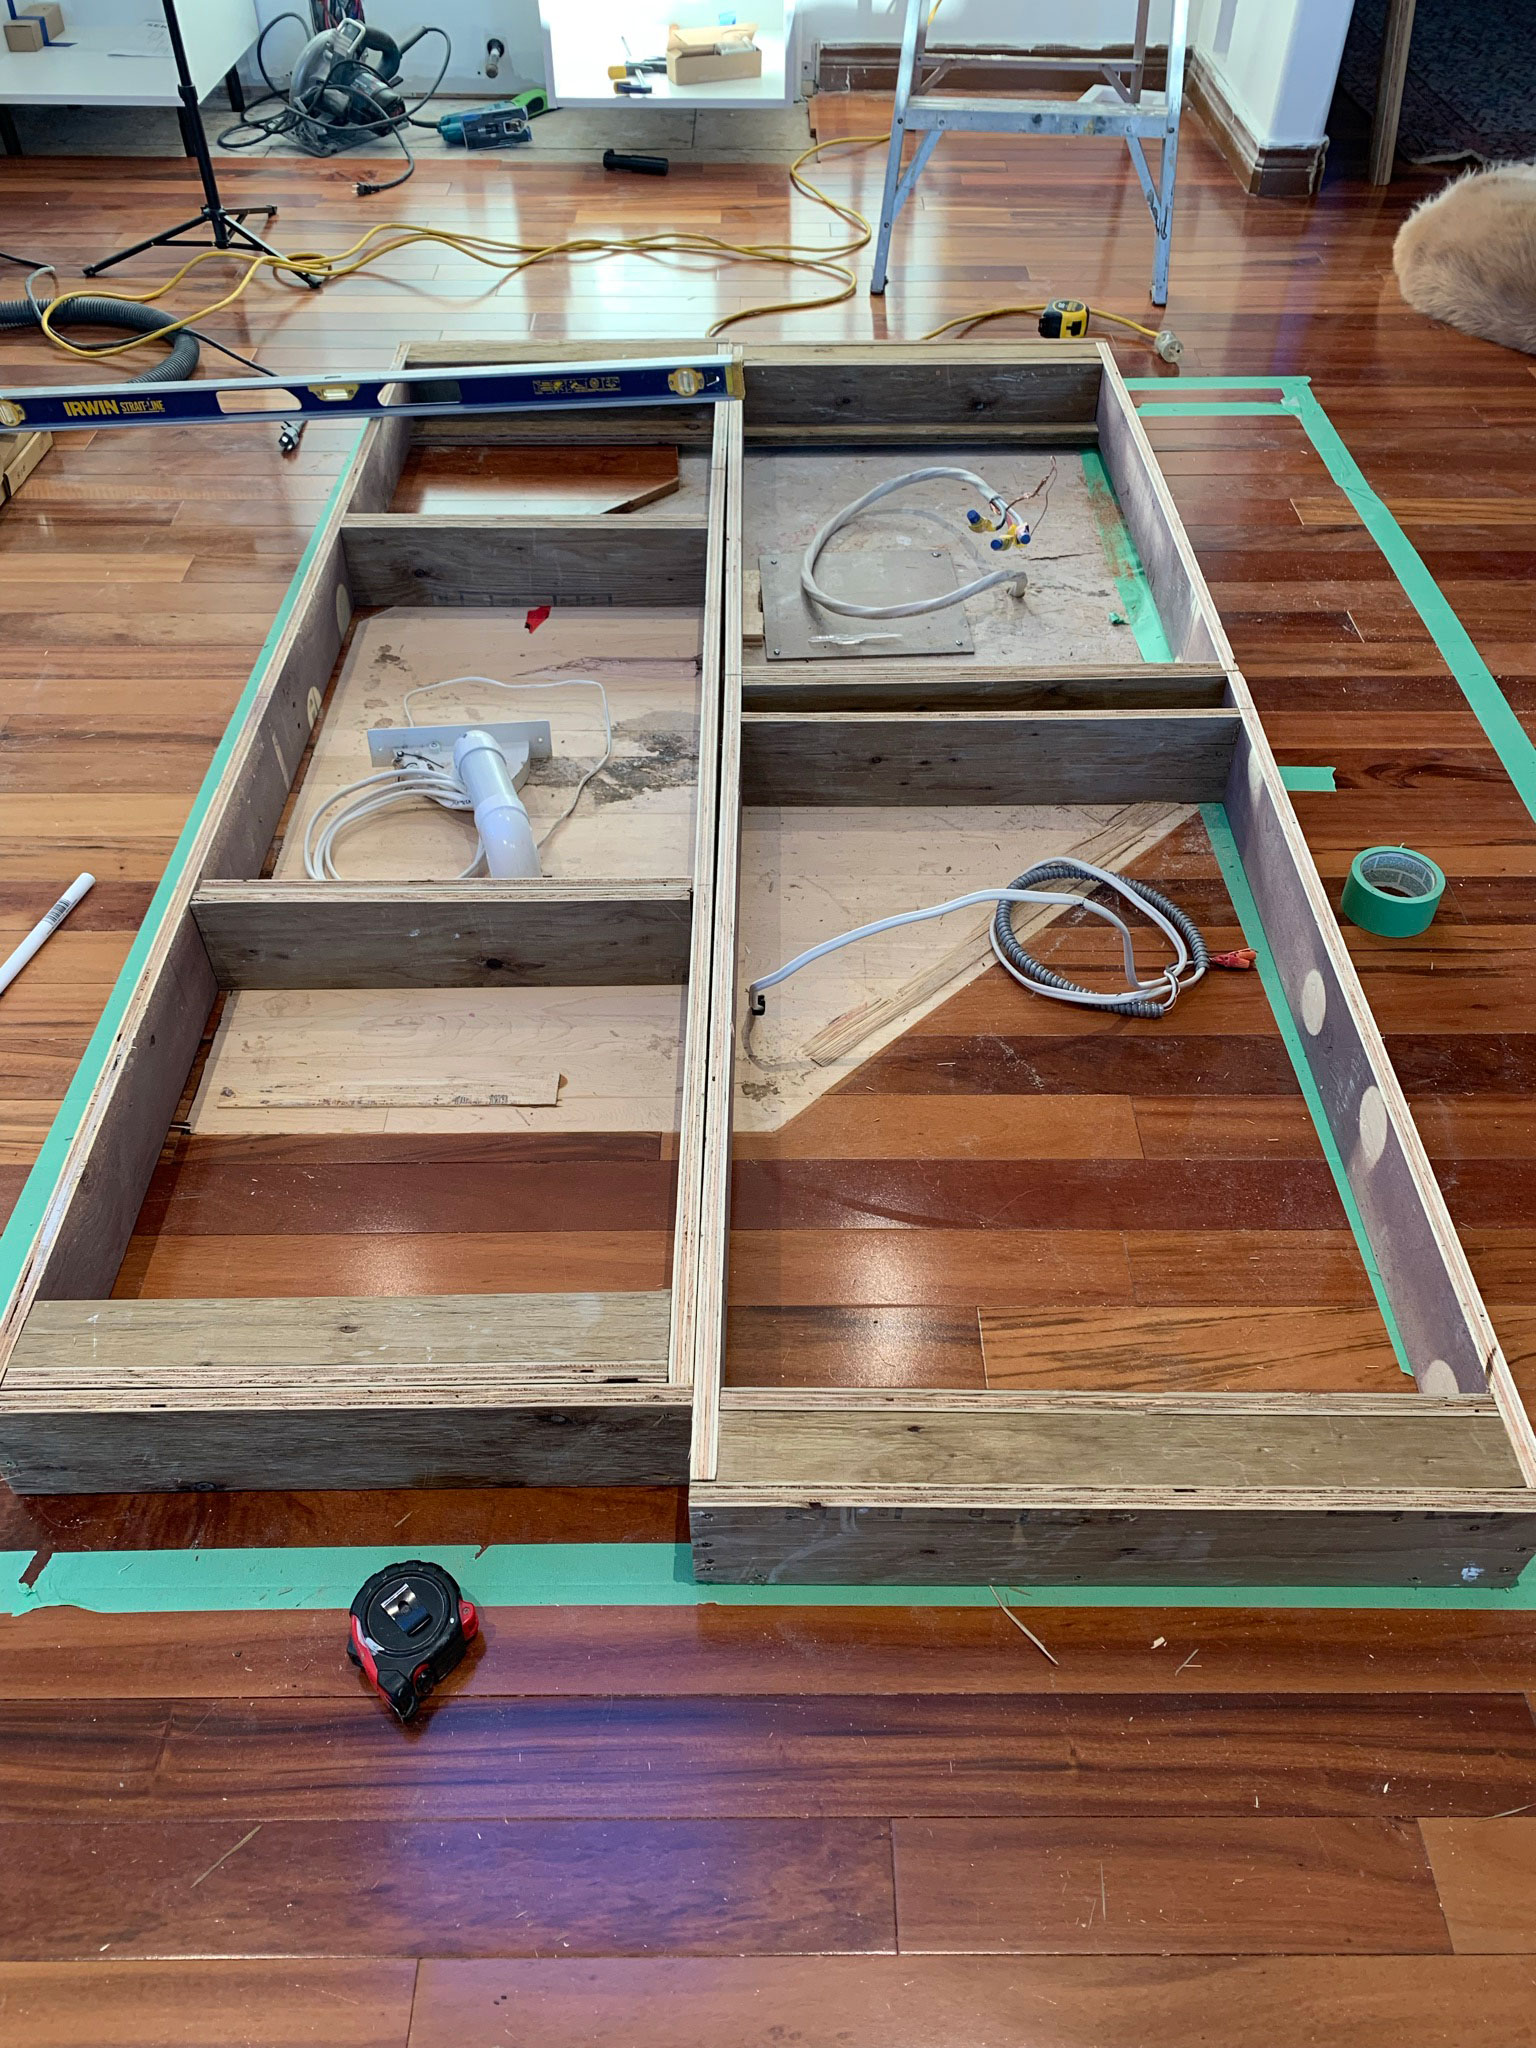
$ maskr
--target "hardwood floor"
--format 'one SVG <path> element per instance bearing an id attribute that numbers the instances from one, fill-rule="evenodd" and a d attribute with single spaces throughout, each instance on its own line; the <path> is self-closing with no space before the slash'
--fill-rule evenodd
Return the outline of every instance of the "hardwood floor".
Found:
<path id="1" fill-rule="evenodd" d="M 399 1737 L 357 1687 L 334 1614 L 109 1616 L 51 1609 L 0 1624 L 1 2037 L 20 2048 L 319 2043 L 376 2048 L 842 2042 L 853 2048 L 1249 2048 L 1536 2042 L 1536 1661 L 1525 1616 L 1030 1607 L 1053 1665 L 999 1613 L 869 1609 L 503 1610 L 419 1737 Z M 1151 432 L 1282 761 L 1335 767 L 1338 789 L 1296 803 L 1331 893 L 1358 847 L 1402 838 L 1447 869 L 1447 903 L 1421 940 L 1348 938 L 1517 1374 L 1536 1392 L 1535 827 L 1408 602 L 1293 422 L 1156 421 Z M 0 1197 L 15 1199 L 351 435 L 315 427 L 286 464 L 268 427 L 62 439 L 0 520 L 0 921 L 13 942 L 81 866 L 99 886 L 0 1006 Z M 1390 236 L 1428 177 L 1374 191 L 1335 174 L 1313 204 L 1248 201 L 1192 123 L 1183 157 L 1170 312 L 1192 373 L 1306 374 L 1373 484 L 1394 508 L 1523 720 L 1536 721 L 1529 582 L 1536 560 L 1536 390 L 1528 359 L 1430 327 L 1398 302 Z M 1116 1277 L 1061 1313 L 1074 1359 L 1155 1343 L 1159 1309 L 1251 1316 L 1256 1372 L 1294 1371 L 1293 1276 L 1349 1249 L 1281 1067 L 1250 1043 L 1228 1072 L 1220 1033 L 1179 1033 L 1157 1079 L 1036 1031 L 1030 1058 L 1055 1061 L 1116 1164 L 1117 1222 L 1026 1249 Z M 758 328 L 813 338 L 913 336 L 966 307 L 1069 293 L 1138 313 L 1151 239 L 1118 148 L 946 139 L 898 233 L 890 295 Z M 778 276 L 631 260 L 536 270 L 506 286 L 425 244 L 318 295 L 259 283 L 211 328 L 279 370 L 384 364 L 402 338 L 697 333 L 714 314 L 776 295 Z M 543 238 L 684 223 L 737 239 L 823 232 L 774 167 L 678 165 L 665 184 L 539 166 L 535 150 L 515 164 L 431 161 L 400 194 L 357 201 L 353 165 L 221 165 L 229 196 L 276 199 L 281 242 L 339 248 L 369 223 L 401 216 Z M 681 1499 L 640 1491 L 0 1499 L 0 1544 L 17 1549 L 678 1539 Z M 880 1378 L 940 1370 L 955 1384 L 1047 1384 L 1056 1354 L 1019 1330 L 1017 1287 L 987 1306 L 799 1294 L 787 1322 L 749 1294 L 736 1309 L 732 1353 L 785 1380 L 857 1353 Z M 274 1155 L 269 1228 L 226 1227 L 239 1161 L 170 1155 L 153 1199 L 232 1274 L 376 1253 L 384 1236 L 363 1171 L 324 1192 Z M 185 207 L 185 165 L 56 160 L 0 164 L 7 248 L 77 267 Z M 1230 1266 L 1229 1301 L 1190 1295 L 1151 1185 L 1215 1204 L 1190 1219 Z M 973 1170 L 1071 1189 L 1072 1138 L 1018 1122 Z M 606 1184 L 603 1256 L 646 1252 L 631 1194 L 658 1200 L 648 1157 Z M 911 1152 L 866 1148 L 892 1092 L 837 1095 L 850 1154 L 900 1179 Z M 1326 1336 L 1346 1372 L 1377 1372 L 1367 1305 L 1342 1281 Z M 1000 1021 L 965 994 L 950 1040 L 975 1065 Z M 34 341 L 4 338 L 9 380 L 72 374 Z M 824 167 L 828 188 L 872 205 L 880 172 L 872 157 Z M 783 1202 L 785 1163 L 753 1161 L 750 1200 Z M 953 1228 L 954 1172 L 933 1180 L 934 1234 Z M 868 103 L 827 110 L 854 130 L 878 125 Z"/>

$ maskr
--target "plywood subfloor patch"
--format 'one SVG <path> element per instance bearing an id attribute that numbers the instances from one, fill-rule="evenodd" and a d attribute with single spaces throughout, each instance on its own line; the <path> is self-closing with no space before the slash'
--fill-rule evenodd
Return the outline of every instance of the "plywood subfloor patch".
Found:
<path id="1" fill-rule="evenodd" d="M 391 507 L 392 511 L 428 515 L 616 515 L 645 506 L 664 504 L 668 513 L 676 510 L 681 491 L 680 457 L 676 446 L 453 446 L 425 444 L 411 448 L 404 462 Z M 686 516 L 697 517 L 697 508 L 689 505 Z M 695 472 L 704 466 L 696 457 Z"/>
<path id="2" fill-rule="evenodd" d="M 678 1124 L 684 989 L 597 987 L 362 991 L 243 991 L 229 998 L 188 1123 L 197 1135 L 291 1132 L 674 1131 Z M 559 1075 L 558 1103 L 543 1106 L 493 1102 L 513 1077 L 540 1072 Z M 451 1108 L 395 1098 L 431 1092 L 422 1084 L 453 1089 L 467 1100 Z M 365 1077 L 370 1098 L 355 1100 Z"/>
<path id="3" fill-rule="evenodd" d="M 1120 602 L 1077 450 L 907 447 L 866 454 L 841 450 L 815 454 L 748 451 L 744 482 L 745 564 L 755 570 L 761 555 L 781 549 L 801 553 L 825 519 L 873 487 L 908 470 L 937 465 L 970 469 L 1011 498 L 1030 493 L 1056 463 L 1048 511 L 1027 550 L 1004 557 L 990 550 L 987 534 L 973 534 L 966 522 L 966 509 L 978 505 L 976 494 L 953 480 L 923 483 L 876 504 L 827 544 L 817 571 L 823 589 L 838 592 L 838 561 L 850 555 L 946 547 L 962 583 L 1017 561 L 1029 574 L 1022 601 L 1001 585 L 969 601 L 965 607 L 975 653 L 953 655 L 955 668 L 1011 660 L 1029 664 L 1141 662 L 1131 628 L 1111 622 Z M 793 677 L 793 664 L 769 664 L 780 680 Z M 890 649 L 872 642 L 871 656 L 889 655 Z M 1039 497 L 1028 508 L 1038 520 Z"/>
<path id="4" fill-rule="evenodd" d="M 1031 865 L 1054 855 L 1076 853 L 1098 865 L 1123 869 L 1190 816 L 1188 806 L 1140 804 L 1126 806 L 749 808 L 744 813 L 737 986 L 744 988 L 803 950 L 866 922 L 1008 881 Z M 827 957 L 771 991 L 736 1068 L 735 1128 L 742 1134 L 778 1130 L 977 975 L 991 962 L 989 908 L 980 905 L 942 920 L 900 928 Z M 1052 921 L 1056 912 L 1021 910 L 1014 923 L 1021 936 Z"/>
<path id="5" fill-rule="evenodd" d="M 544 684 L 590 678 L 605 685 L 613 724 L 613 757 L 584 793 L 575 814 L 542 851 L 543 872 L 553 880 L 674 879 L 691 874 L 699 728 L 699 615 L 691 609 L 559 607 L 530 633 L 525 610 L 389 609 L 364 620 L 357 628 L 316 738 L 273 871 L 280 878 L 303 878 L 303 832 L 322 800 L 371 772 L 367 730 L 405 724 L 548 719 L 553 758 L 535 765 L 522 792 L 536 836 L 551 826 L 603 749 L 602 700 L 589 687 L 507 691 L 479 683 L 433 692 L 404 709 L 406 691 L 460 676 Z M 344 877 L 358 880 L 449 880 L 458 877 L 473 854 L 474 832 L 468 816 L 425 802 L 370 821 L 338 842 L 335 860 Z"/>

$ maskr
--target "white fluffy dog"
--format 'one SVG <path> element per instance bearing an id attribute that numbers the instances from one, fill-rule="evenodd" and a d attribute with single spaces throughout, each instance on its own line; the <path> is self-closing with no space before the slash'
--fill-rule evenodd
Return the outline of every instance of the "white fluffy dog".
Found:
<path id="1" fill-rule="evenodd" d="M 1417 310 L 1470 334 L 1536 355 L 1536 164 L 1514 164 L 1467 174 L 1419 206 L 1400 229 L 1394 245 L 1394 264 L 1403 298 Z"/>

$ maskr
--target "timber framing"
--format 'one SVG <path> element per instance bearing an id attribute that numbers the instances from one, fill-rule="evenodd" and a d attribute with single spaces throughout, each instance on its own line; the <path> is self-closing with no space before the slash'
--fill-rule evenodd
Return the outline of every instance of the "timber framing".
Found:
<path id="1" fill-rule="evenodd" d="M 1345 948 L 1245 684 L 1136 411 L 1107 349 L 1092 344 L 1041 350 L 948 350 L 942 345 L 861 353 L 858 390 L 832 375 L 792 418 L 794 395 L 828 351 L 747 351 L 744 488 L 751 506 L 755 449 L 829 446 L 827 392 L 834 392 L 849 449 L 905 448 L 911 462 L 965 433 L 983 452 L 1021 440 L 1032 419 L 1053 423 L 1056 446 L 1096 445 L 1155 601 L 1172 661 L 1117 671 L 1072 664 L 1053 673 L 928 660 L 765 664 L 757 643 L 732 638 L 741 605 L 726 591 L 726 708 L 717 872 L 724 936 L 745 804 L 850 806 L 1159 799 L 1223 805 L 1420 1394 L 1139 1396 L 722 1388 L 735 1046 L 745 1009 L 733 942 L 724 937 L 714 963 L 699 1334 L 690 1512 L 696 1573 L 706 1580 L 797 1583 L 1511 1583 L 1536 1549 L 1536 1443 Z M 1001 393 L 1005 376 L 1023 401 L 1017 416 Z"/>
<path id="2" fill-rule="evenodd" d="M 1133 404 L 1106 348 L 1087 343 L 751 347 L 741 402 L 647 414 L 374 422 L 365 432 L 238 715 L 26 1255 L 5 1319 L 0 1377 L 0 1468 L 19 1491 L 210 1486 L 689 1483 L 695 1570 L 704 1581 L 801 1583 L 1511 1583 L 1536 1549 L 1536 1444 L 1226 637 Z M 745 1013 L 738 959 L 743 810 L 1140 804 L 1222 806 L 1418 1394 L 1189 1395 L 730 1388 L 723 1384 L 736 1061 Z M 247 1301 L 114 1299 L 119 1266 L 215 1001 L 257 993 L 656 988 L 684 991 L 672 1286 L 663 1292 Z M 634 880 L 313 883 L 270 871 L 269 851 L 303 779 L 355 608 L 401 605 L 459 615 L 528 603 L 595 618 L 611 604 L 697 609 L 700 623 L 699 751 L 691 872 Z M 937 461 L 1095 448 L 1142 566 L 1171 656 L 1165 662 L 918 657 L 767 662 L 747 599 L 754 479 L 767 462 L 896 454 Z M 669 439 L 707 482 L 670 515 L 454 517 L 392 512 L 396 481 L 412 448 L 624 438 Z M 532 347 L 429 345 L 408 352 L 412 367 L 535 359 Z"/>
<path id="3" fill-rule="evenodd" d="M 681 1172 L 673 1233 L 674 1286 L 665 1293 L 382 1297 L 368 1301 L 112 1299 L 113 1284 L 216 999 L 244 992 L 689 987 L 682 1050 L 679 1155 L 698 1157 L 705 999 L 720 680 L 725 474 L 739 442 L 739 405 L 370 422 L 317 532 L 203 794 L 195 830 L 159 899 L 150 944 L 7 1306 L 0 1371 L 0 1468 L 17 1491 L 384 1485 L 678 1483 L 687 1473 L 694 1336 L 685 1301 L 696 1257 L 692 1182 Z M 699 760 L 692 872 L 657 880 L 317 884 L 267 873 L 269 852 L 302 779 L 356 611 L 400 604 L 449 611 L 497 606 L 690 608 L 697 617 Z M 438 517 L 390 509 L 412 447 L 626 441 L 675 444 L 693 466 L 693 489 L 673 514 Z M 530 346 L 497 351 L 501 361 L 540 361 L 547 352 Z M 586 351 L 649 358 L 657 349 Z"/>

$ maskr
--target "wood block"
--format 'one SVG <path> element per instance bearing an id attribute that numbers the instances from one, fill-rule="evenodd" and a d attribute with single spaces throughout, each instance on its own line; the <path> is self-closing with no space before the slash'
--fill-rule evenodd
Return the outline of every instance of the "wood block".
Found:
<path id="1" fill-rule="evenodd" d="M 44 431 L 0 435 L 0 500 L 16 494 L 53 444 L 53 435 Z"/>

